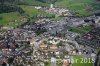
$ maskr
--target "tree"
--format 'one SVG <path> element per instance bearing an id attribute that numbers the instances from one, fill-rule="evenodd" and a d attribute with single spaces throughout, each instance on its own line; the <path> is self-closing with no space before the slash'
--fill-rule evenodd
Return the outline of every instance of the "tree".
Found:
<path id="1" fill-rule="evenodd" d="M 0 0 L 0 3 L 3 4 L 5 0 Z"/>
<path id="2" fill-rule="evenodd" d="M 36 0 L 44 3 L 54 3 L 59 0 Z"/>
<path id="3" fill-rule="evenodd" d="M 2 17 L 0 17 L 0 20 L 2 20 Z"/>
<path id="4" fill-rule="evenodd" d="M 61 47 L 60 46 L 64 47 L 65 46 L 61 40 L 57 45 L 57 47 Z"/>
<path id="5" fill-rule="evenodd" d="M 0 2 L 3 6 L 5 2 L 13 3 L 15 0 L 0 0 Z"/>
<path id="6" fill-rule="evenodd" d="M 11 57 L 9 59 L 8 57 L 8 62 L 9 66 L 13 63 L 14 59 L 15 58 Z"/>

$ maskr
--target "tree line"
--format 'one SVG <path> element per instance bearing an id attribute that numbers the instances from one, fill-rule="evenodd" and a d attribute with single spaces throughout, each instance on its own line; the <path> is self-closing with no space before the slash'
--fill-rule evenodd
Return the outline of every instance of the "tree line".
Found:
<path id="1" fill-rule="evenodd" d="M 0 0 L 0 13 L 4 13 L 15 12 L 15 11 L 20 13 L 24 13 L 24 12 L 21 8 L 16 5 L 12 4 L 17 0 Z"/>
<path id="2" fill-rule="evenodd" d="M 58 1 L 59 0 L 36 0 L 44 3 L 54 3 Z"/>
<path id="3" fill-rule="evenodd" d="M 21 14 L 25 12 L 22 10 L 23 9 L 17 6 L 7 5 L 0 5 L 0 13 L 4 13 L 15 12 L 19 12 Z"/>

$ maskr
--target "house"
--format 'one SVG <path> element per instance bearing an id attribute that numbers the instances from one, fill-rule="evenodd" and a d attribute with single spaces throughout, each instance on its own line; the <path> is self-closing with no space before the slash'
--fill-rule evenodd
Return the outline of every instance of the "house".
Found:
<path id="1" fill-rule="evenodd" d="M 40 9 L 43 7 L 39 6 L 35 6 L 35 8 L 39 10 Z"/>
<path id="2" fill-rule="evenodd" d="M 49 51 L 57 51 L 58 47 L 55 45 L 51 45 Z"/>
<path id="3" fill-rule="evenodd" d="M 70 63 L 69 60 L 64 59 L 63 61 L 63 65 L 61 66 L 69 66 Z"/>

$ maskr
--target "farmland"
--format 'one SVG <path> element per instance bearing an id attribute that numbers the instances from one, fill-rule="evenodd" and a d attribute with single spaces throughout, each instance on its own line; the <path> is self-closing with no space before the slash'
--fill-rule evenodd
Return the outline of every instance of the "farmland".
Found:
<path id="1" fill-rule="evenodd" d="M 0 20 L 0 25 L 5 26 L 10 26 L 15 27 L 21 24 L 22 23 L 20 19 L 21 19 L 22 16 L 18 13 L 14 12 L 10 12 L 12 13 L 4 13 L 0 14 L 1 19 Z"/>

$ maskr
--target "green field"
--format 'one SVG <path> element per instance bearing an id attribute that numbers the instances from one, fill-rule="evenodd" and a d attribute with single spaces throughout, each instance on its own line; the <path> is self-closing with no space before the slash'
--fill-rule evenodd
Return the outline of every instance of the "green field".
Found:
<path id="1" fill-rule="evenodd" d="M 73 66 L 93 66 L 94 60 L 95 59 L 92 60 L 91 58 L 87 58 L 79 56 L 74 56 L 74 61 Z"/>
<path id="2" fill-rule="evenodd" d="M 86 16 L 91 14 L 93 12 L 91 11 L 98 10 L 100 9 L 100 8 L 97 4 L 96 6 L 96 0 L 58 0 L 54 3 L 57 5 L 63 6 L 64 7 L 70 9 L 70 11 L 72 11 L 76 13 L 76 15 Z M 53 17 L 55 16 L 54 15 L 46 13 L 46 12 L 39 10 L 35 9 L 35 7 L 31 5 L 34 5 L 47 6 L 51 4 L 41 2 L 38 0 L 39 1 L 35 0 L 19 0 L 19 3 L 22 3 L 26 5 L 17 5 L 20 7 L 26 12 L 23 14 L 24 16 L 28 16 L 28 17 L 33 19 L 33 20 L 37 18 L 38 14 L 39 16 L 48 17 L 49 17 L 52 19 L 49 20 L 58 21 L 64 19 L 59 17 L 58 18 L 51 18 L 53 15 Z M 11 26 L 15 27 L 22 24 L 24 22 L 21 22 L 22 16 L 22 15 L 18 13 L 16 12 L 12 12 L 8 13 L 4 13 L 0 14 L 0 25 L 7 26 Z M 83 31 L 78 30 L 80 29 L 74 29 L 76 30 L 72 29 L 72 31 L 82 33 Z"/>
<path id="3" fill-rule="evenodd" d="M 70 11 L 75 12 L 76 15 L 83 16 L 87 16 L 91 15 L 94 11 L 99 10 L 100 10 L 100 6 L 99 8 L 100 5 L 96 3 L 98 2 L 95 0 L 58 0 L 55 2 L 55 6 L 56 5 L 63 7 L 68 8 Z M 35 5 L 44 6 L 48 6 L 51 4 L 41 2 L 42 1 L 36 0 L 20 0 L 21 2 L 26 3 L 29 5 Z M 53 1 L 49 2 L 51 3 Z"/>
<path id="4" fill-rule="evenodd" d="M 40 10 L 35 9 L 35 7 L 33 6 L 29 6 L 21 5 L 20 7 L 24 10 L 26 14 L 27 14 L 31 17 L 36 17 L 37 15 L 48 16 L 52 16 L 52 15 Z"/>
<path id="5" fill-rule="evenodd" d="M 87 32 L 91 31 L 92 27 L 90 26 L 82 26 L 78 28 L 67 26 L 64 27 L 70 31 L 81 34 L 87 33 Z"/>
<path id="6" fill-rule="evenodd" d="M 5 26 L 10 26 L 15 27 L 21 24 L 22 24 L 21 19 L 22 16 L 18 13 L 14 12 L 10 12 L 12 13 L 4 13 L 0 14 L 0 19 L 1 17 L 0 21 L 0 25 Z"/>
<path id="7" fill-rule="evenodd" d="M 17 27 L 18 26 L 24 23 L 21 21 L 23 17 L 23 15 L 26 16 L 30 17 L 28 18 L 32 17 L 33 19 L 37 17 L 37 15 L 40 15 L 50 17 L 55 16 L 51 14 L 48 14 L 48 13 L 35 9 L 35 7 L 33 6 L 20 5 L 20 7 L 26 12 L 22 15 L 17 12 L 4 13 L 0 14 L 0 25 L 5 26 Z"/>
<path id="8" fill-rule="evenodd" d="M 64 20 L 64 18 L 62 17 L 54 17 L 56 18 L 52 18 L 49 20 L 56 21 Z"/>
<path id="9" fill-rule="evenodd" d="M 45 62 L 45 66 L 50 66 L 50 62 Z"/>
<path id="10" fill-rule="evenodd" d="M 100 48 L 95 49 L 99 52 L 100 50 Z"/>
<path id="11" fill-rule="evenodd" d="M 72 11 L 77 12 L 75 13 L 79 13 L 76 15 L 86 16 L 91 14 L 91 11 L 95 10 L 100 9 L 99 5 L 94 4 L 96 3 L 96 0 L 62 0 L 55 3 L 55 4 L 65 7 L 71 10 Z"/>
<path id="12" fill-rule="evenodd" d="M 72 57 L 74 58 L 70 61 L 73 61 L 72 66 L 93 66 L 94 61 L 95 60 L 91 58 L 87 58 L 82 56 L 76 56 L 76 55 Z M 57 61 L 56 64 L 57 62 L 56 66 L 62 66 L 63 65 L 63 61 L 59 63 Z M 45 65 L 46 66 L 50 66 L 51 63 L 50 62 L 46 62 Z M 71 66 L 70 64 L 69 66 Z"/>
<path id="13" fill-rule="evenodd" d="M 45 3 L 35 0 L 18 0 L 21 2 L 29 5 L 32 5 L 35 6 L 33 5 L 37 6 L 35 5 L 40 6 L 47 6 L 49 4 Z"/>

